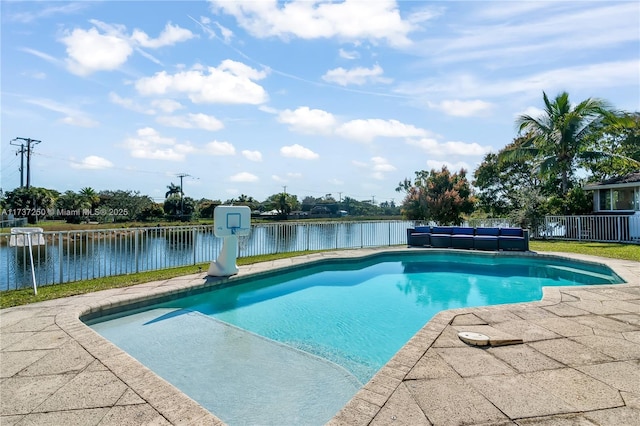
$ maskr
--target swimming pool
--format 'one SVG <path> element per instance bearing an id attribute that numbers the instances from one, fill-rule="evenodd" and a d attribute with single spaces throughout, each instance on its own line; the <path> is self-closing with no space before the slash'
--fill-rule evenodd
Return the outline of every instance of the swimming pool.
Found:
<path id="1" fill-rule="evenodd" d="M 371 376 L 431 318 L 439 311 L 454 308 L 540 300 L 543 286 L 602 284 L 621 283 L 621 279 L 605 266 L 547 257 L 440 251 L 413 251 L 386 254 L 345 261 L 338 259 L 304 267 L 230 281 L 233 285 L 186 297 L 166 301 L 135 311 L 124 312 L 87 321 L 93 328 L 229 424 L 322 424 L 331 418 Z"/>

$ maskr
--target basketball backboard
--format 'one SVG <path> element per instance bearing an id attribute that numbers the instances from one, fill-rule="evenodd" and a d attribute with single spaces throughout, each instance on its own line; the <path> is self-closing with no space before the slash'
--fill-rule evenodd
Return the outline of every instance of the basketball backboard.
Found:
<path id="1" fill-rule="evenodd" d="M 251 228 L 250 220 L 251 218 L 251 212 L 249 207 L 245 206 L 230 206 L 220 205 L 215 208 L 214 213 L 214 232 L 216 237 L 224 237 L 233 235 L 238 236 L 245 236 L 249 235 Z"/>

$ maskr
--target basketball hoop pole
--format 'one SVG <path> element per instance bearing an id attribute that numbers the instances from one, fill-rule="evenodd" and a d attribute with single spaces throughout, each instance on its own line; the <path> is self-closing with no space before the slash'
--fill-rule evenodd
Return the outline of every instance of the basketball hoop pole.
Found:
<path id="1" fill-rule="evenodd" d="M 236 261 L 238 253 L 238 238 L 235 234 L 229 236 L 223 237 L 223 245 L 219 255 L 215 261 L 211 262 L 208 272 L 208 276 L 228 276 L 238 274 L 238 268 L 236 264 Z"/>
<path id="2" fill-rule="evenodd" d="M 230 276 L 238 273 L 238 268 L 236 264 L 236 260 L 238 255 L 238 236 L 248 236 L 251 230 L 250 223 L 250 209 L 246 206 L 221 206 L 216 207 L 214 211 L 214 232 L 217 237 L 223 237 L 223 244 L 219 255 L 216 260 L 212 261 L 207 274 L 210 276 Z"/>

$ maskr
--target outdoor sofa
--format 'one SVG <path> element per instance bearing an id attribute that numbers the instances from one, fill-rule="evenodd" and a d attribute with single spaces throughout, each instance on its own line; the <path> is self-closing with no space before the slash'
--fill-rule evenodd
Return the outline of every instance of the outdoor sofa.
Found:
<path id="1" fill-rule="evenodd" d="M 521 228 L 483 227 L 431 226 L 417 226 L 407 229 L 407 245 L 413 247 L 453 248 L 462 249 L 518 251 L 529 251 L 529 230 Z"/>

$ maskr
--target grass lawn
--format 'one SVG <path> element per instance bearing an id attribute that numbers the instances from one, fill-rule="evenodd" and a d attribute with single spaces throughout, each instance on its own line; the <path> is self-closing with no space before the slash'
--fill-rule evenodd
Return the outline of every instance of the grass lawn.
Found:
<path id="1" fill-rule="evenodd" d="M 70 283 L 43 286 L 38 288 L 38 295 L 34 295 L 32 288 L 0 292 L 0 309 L 10 307 L 98 291 L 113 288 L 125 287 L 152 281 L 166 280 L 175 277 L 197 273 L 206 270 L 210 262 L 183 267 L 101 278 Z M 611 243 L 559 241 L 532 241 L 530 243 L 530 250 L 538 252 L 567 252 L 638 261 L 640 263 L 640 245 Z M 284 253 L 238 258 L 236 262 L 238 266 L 314 253 L 310 252 L 302 252 Z"/>
<path id="2" fill-rule="evenodd" d="M 38 287 L 38 294 L 34 295 L 32 287 L 0 292 L 0 309 L 4 308 L 49 300 L 114 288 L 120 288 L 148 282 L 166 280 L 180 276 L 194 274 L 208 270 L 209 262 L 199 264 L 167 269 L 93 279 Z M 317 251 L 285 253 L 238 258 L 236 264 L 239 266 L 279 259 L 304 255 L 319 252 Z"/>
<path id="3" fill-rule="evenodd" d="M 561 241 L 546 241 L 530 240 L 530 250 L 538 252 L 539 251 L 562 252 L 575 253 L 605 257 L 630 260 L 636 261 L 640 262 L 640 245 L 636 244 L 609 243 L 593 242 Z"/>

